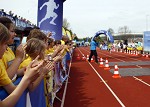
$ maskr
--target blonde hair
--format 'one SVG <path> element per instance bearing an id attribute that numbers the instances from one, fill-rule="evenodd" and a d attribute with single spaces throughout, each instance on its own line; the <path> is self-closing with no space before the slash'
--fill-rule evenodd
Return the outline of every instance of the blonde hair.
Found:
<path id="1" fill-rule="evenodd" d="M 31 38 L 31 39 L 27 41 L 27 45 L 25 49 L 26 53 L 32 58 L 34 58 L 38 55 L 40 55 L 40 59 L 44 59 L 44 55 L 46 47 L 45 43 L 44 42 L 40 40 L 35 38 Z"/>
<path id="2" fill-rule="evenodd" d="M 9 40 L 10 36 L 8 29 L 2 24 L 0 22 L 0 44 L 1 44 L 5 43 Z"/>
<path id="3" fill-rule="evenodd" d="M 47 40 L 47 36 L 42 32 L 38 29 L 35 29 L 31 30 L 27 38 L 27 40 L 31 39 L 32 38 L 36 38 L 45 42 Z"/>
<path id="4" fill-rule="evenodd" d="M 48 38 L 48 45 L 49 45 L 54 42 L 54 39 L 50 38 Z"/>

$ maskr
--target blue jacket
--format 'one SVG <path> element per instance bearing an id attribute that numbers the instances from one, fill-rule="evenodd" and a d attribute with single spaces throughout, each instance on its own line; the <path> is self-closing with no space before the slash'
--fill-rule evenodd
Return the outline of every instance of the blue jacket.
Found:
<path id="1" fill-rule="evenodd" d="M 96 50 L 97 45 L 98 47 L 98 43 L 96 43 L 93 39 L 90 44 L 90 50 Z"/>

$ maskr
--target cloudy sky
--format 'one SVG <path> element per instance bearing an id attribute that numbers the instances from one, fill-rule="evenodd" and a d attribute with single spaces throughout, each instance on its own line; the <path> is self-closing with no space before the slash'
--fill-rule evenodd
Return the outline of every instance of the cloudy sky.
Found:
<path id="1" fill-rule="evenodd" d="M 67 19 L 70 24 L 70 29 L 80 37 L 90 37 L 94 35 L 97 31 L 102 30 L 107 30 L 111 28 L 117 33 L 119 27 L 128 26 L 131 31 L 134 32 L 142 32 L 146 30 L 150 30 L 150 0 L 66 0 L 64 3 L 64 13 L 63 11 L 64 16 L 63 17 Z M 30 20 L 31 22 L 36 23 L 37 21 L 37 8 L 38 0 L 0 0 L 0 8 L 6 9 L 7 13 L 10 9 L 11 10 L 15 13 L 25 18 Z"/>

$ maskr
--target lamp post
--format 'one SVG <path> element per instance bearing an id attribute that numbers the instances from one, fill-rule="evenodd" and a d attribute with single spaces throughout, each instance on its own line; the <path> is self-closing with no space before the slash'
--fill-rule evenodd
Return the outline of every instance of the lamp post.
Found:
<path id="1" fill-rule="evenodd" d="M 148 31 L 148 16 L 150 15 L 146 15 L 146 31 Z"/>

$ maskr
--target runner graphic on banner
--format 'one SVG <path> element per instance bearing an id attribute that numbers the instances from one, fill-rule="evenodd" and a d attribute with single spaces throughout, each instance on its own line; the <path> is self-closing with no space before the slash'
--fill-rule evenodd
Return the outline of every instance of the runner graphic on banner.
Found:
<path id="1" fill-rule="evenodd" d="M 50 32 L 52 32 L 52 38 L 57 39 L 55 40 L 60 40 L 62 36 L 62 22 L 63 6 L 63 1 L 61 0 L 39 0 L 38 5 L 38 25 L 42 31 L 46 34 Z"/>

